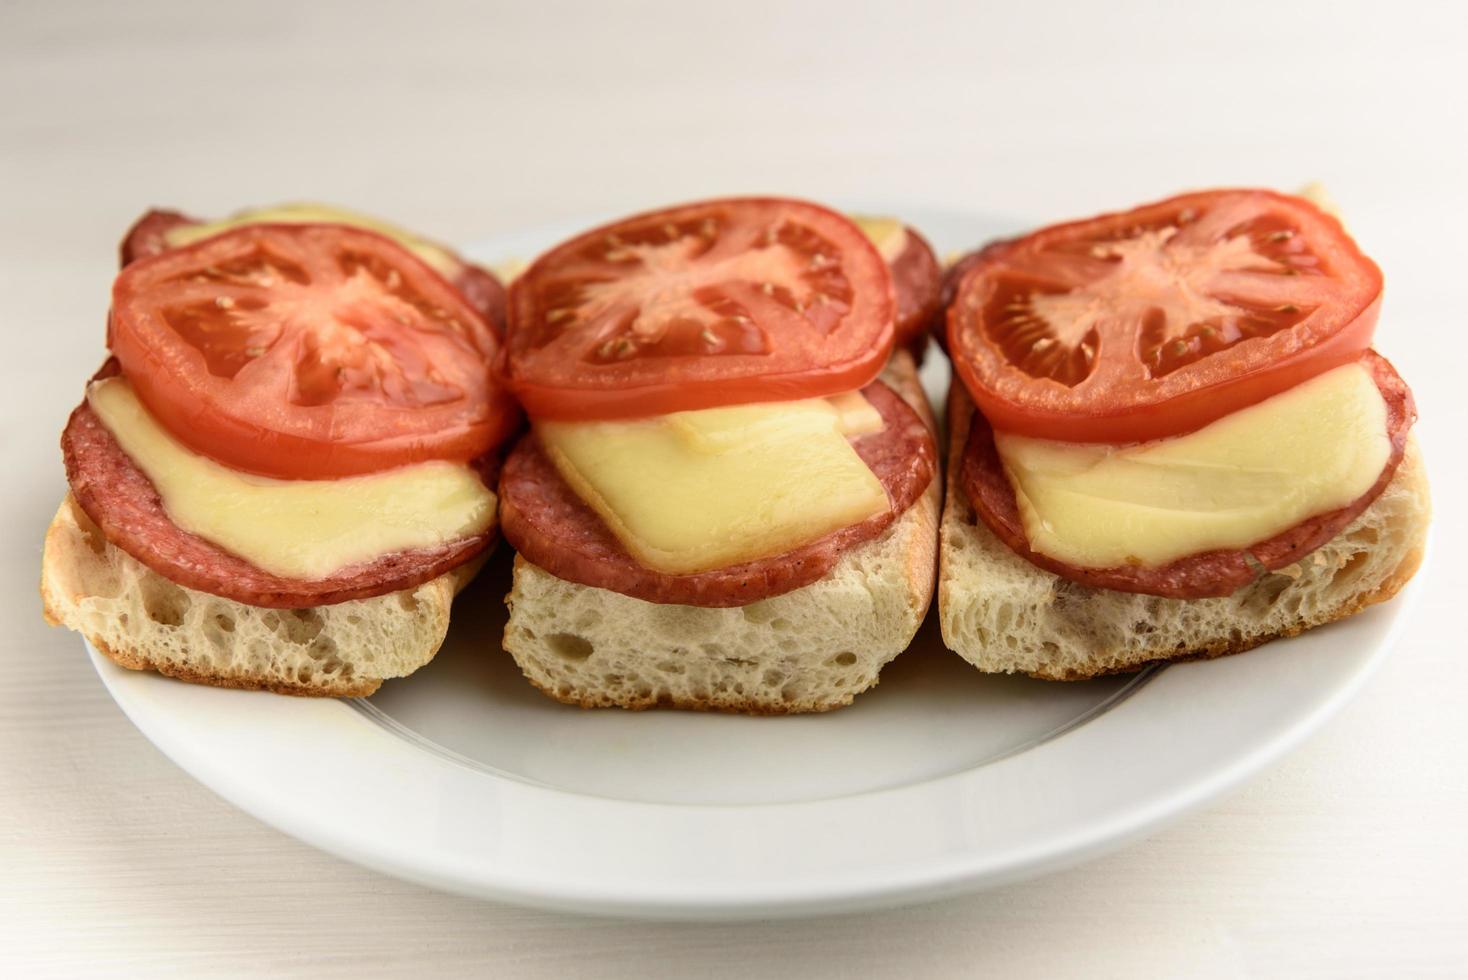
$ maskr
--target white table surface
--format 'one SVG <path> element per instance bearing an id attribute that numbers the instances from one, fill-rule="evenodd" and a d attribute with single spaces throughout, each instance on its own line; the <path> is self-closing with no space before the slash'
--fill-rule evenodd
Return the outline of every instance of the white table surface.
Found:
<path id="1" fill-rule="evenodd" d="M 1464 975 L 1468 970 L 1468 651 L 1465 647 L 1463 318 L 1468 16 L 1463 5 L 1357 4 L 885 4 L 873 15 L 853 3 L 623 3 L 434 4 L 308 3 L 10 3 L 0 4 L 0 301 L 5 316 L 0 455 L 7 463 L 0 582 L 6 669 L 0 685 L 0 974 L 208 974 L 585 976 L 1223 976 Z M 1121 852 L 1063 874 L 945 903 L 825 920 L 706 927 L 624 923 L 517 910 L 440 895 L 330 859 L 230 808 L 176 769 L 134 730 L 103 691 L 75 635 L 43 626 L 36 589 L 42 532 L 65 485 L 56 437 L 101 349 L 103 315 L 119 234 L 146 205 L 171 205 L 206 215 L 283 199 L 319 198 L 362 207 L 453 242 L 579 213 L 747 190 L 955 207 L 1047 220 L 1129 205 L 1180 189 L 1220 184 L 1292 186 L 1323 179 L 1388 277 L 1379 342 L 1417 392 L 1438 509 L 1432 581 L 1399 647 L 1357 700 L 1299 751 L 1233 796 Z"/>

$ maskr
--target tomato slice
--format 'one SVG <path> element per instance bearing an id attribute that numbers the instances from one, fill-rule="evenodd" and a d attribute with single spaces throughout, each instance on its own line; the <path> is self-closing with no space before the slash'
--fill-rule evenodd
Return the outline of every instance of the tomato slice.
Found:
<path id="1" fill-rule="evenodd" d="M 283 478 L 333 478 L 433 459 L 468 461 L 485 454 L 505 436 L 516 420 L 513 404 L 491 376 L 499 342 L 483 317 L 441 276 L 396 243 L 374 232 L 337 225 L 255 224 L 133 262 L 115 281 L 108 343 L 143 402 L 170 432 L 196 450 L 238 469 Z"/>
<path id="2" fill-rule="evenodd" d="M 588 231 L 541 255 L 511 287 L 503 374 L 530 415 L 543 418 L 598 419 L 641 416 L 731 404 L 820 396 L 858 389 L 877 376 L 893 345 L 893 285 L 884 259 L 853 221 L 827 208 L 789 199 L 747 198 L 706 201 L 638 215 Z"/>
<path id="3" fill-rule="evenodd" d="M 993 244 L 968 259 L 947 312 L 947 335 L 955 369 L 992 425 L 998 429 L 1058 440 L 1112 442 L 1142 441 L 1187 432 L 1355 358 L 1369 346 L 1380 308 L 1382 276 L 1335 219 L 1303 199 L 1260 190 L 1220 190 L 1185 195 L 1129 211 L 1046 228 L 1023 237 Z"/>

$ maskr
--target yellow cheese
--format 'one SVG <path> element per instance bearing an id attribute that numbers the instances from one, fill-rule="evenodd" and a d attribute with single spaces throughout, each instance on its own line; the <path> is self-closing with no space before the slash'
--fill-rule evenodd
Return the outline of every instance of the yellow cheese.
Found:
<path id="1" fill-rule="evenodd" d="M 1326 213 L 1344 222 L 1342 213 L 1338 205 L 1324 184 L 1319 181 L 1312 181 L 1297 192 L 1299 196 L 1304 198 Z"/>
<path id="2" fill-rule="evenodd" d="M 848 417 L 859 426 L 870 426 L 870 417 L 848 400 L 843 409 L 823 398 L 788 402 L 744 405 L 678 413 L 640 420 L 584 423 L 540 422 L 536 428 L 545 449 L 565 479 L 602 518 L 632 556 L 647 567 L 672 574 L 688 574 L 778 554 L 885 511 L 890 505 L 884 487 L 847 441 L 843 427 Z M 880 429 L 881 416 L 866 404 Z"/>
<path id="3" fill-rule="evenodd" d="M 325 223 L 344 224 L 373 231 L 395 240 L 445 277 L 454 278 L 460 269 L 459 261 L 448 251 L 405 230 L 374 218 L 331 206 L 312 203 L 291 203 L 268 208 L 241 211 L 226 219 L 205 224 L 179 226 L 167 232 L 164 237 L 171 247 L 182 246 L 247 225 L 261 223 Z"/>
<path id="4" fill-rule="evenodd" d="M 1157 566 L 1200 551 L 1246 547 L 1280 533 L 1307 518 L 1342 507 L 1372 488 L 1390 456 L 1385 403 L 1369 374 L 1356 363 L 1330 371 L 1270 399 L 1227 416 L 1195 432 L 1169 439 L 1127 446 L 1062 443 L 996 432 L 996 445 L 1016 495 L 1026 536 L 1035 551 L 1080 567 Z"/>
<path id="5" fill-rule="evenodd" d="M 838 426 L 841 434 L 848 437 L 865 435 L 881 431 L 884 427 L 884 421 L 879 411 L 858 391 L 850 391 L 827 399 L 839 416 Z"/>
<path id="6" fill-rule="evenodd" d="M 282 481 L 236 471 L 183 447 L 152 418 L 124 379 L 115 377 L 92 384 L 87 401 L 122 448 L 155 487 L 172 522 L 269 572 L 296 579 L 317 580 L 348 566 L 386 554 L 432 546 L 483 532 L 493 520 L 497 498 L 468 466 L 442 461 L 421 463 L 369 475 L 322 481 Z"/>
<path id="7" fill-rule="evenodd" d="M 521 276 L 528 267 L 528 263 L 520 258 L 512 257 L 489 266 L 490 270 L 503 285 L 508 286 Z"/>
<path id="8" fill-rule="evenodd" d="M 890 263 L 904 250 L 907 239 L 907 228 L 901 221 L 895 218 L 860 215 L 850 215 L 851 219 L 872 242 L 885 260 Z"/>

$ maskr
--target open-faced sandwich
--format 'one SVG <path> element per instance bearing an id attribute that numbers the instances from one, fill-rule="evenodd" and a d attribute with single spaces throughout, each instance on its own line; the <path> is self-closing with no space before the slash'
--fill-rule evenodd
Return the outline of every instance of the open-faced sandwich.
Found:
<path id="1" fill-rule="evenodd" d="M 1416 413 L 1409 388 L 1371 344 L 1381 304 L 1382 274 L 1333 217 L 1302 198 L 1257 190 L 1225 190 L 1192 194 L 991 244 L 956 263 L 947 285 L 946 340 L 955 371 L 949 404 L 949 478 L 941 534 L 939 609 L 945 642 L 981 669 L 1068 680 L 1134 669 L 1153 662 L 1236 653 L 1355 613 L 1398 592 L 1421 563 L 1429 512 L 1425 470 L 1410 432 Z"/>
<path id="2" fill-rule="evenodd" d="M 297 210 L 252 213 L 213 226 L 154 211 L 129 233 L 114 290 L 107 337 L 112 356 L 92 380 L 61 438 L 70 490 L 45 538 L 42 591 L 47 619 L 80 631 L 102 652 L 124 666 L 215 685 L 314 695 L 363 695 L 429 661 L 444 639 L 453 595 L 474 574 L 496 533 L 499 448 L 516 426 L 517 412 L 490 372 L 500 344 L 491 320 L 504 294 L 493 277 L 429 243 L 355 216 Z"/>
<path id="3" fill-rule="evenodd" d="M 557 699 L 586 706 L 675 707 L 768 713 L 828 710 L 849 703 L 910 642 L 932 598 L 940 486 L 931 418 L 909 354 L 894 351 L 894 280 L 882 253 L 852 220 L 820 206 L 795 200 L 758 198 L 708 201 L 638 215 L 583 233 L 539 256 L 511 286 L 502 374 L 529 416 L 533 429 L 508 456 L 500 481 L 503 533 L 517 551 L 504 644 L 533 684 Z M 921 238 L 897 225 L 889 229 L 894 260 L 916 241 L 928 255 L 929 275 L 913 275 L 905 327 L 916 337 L 936 295 L 937 267 Z"/>

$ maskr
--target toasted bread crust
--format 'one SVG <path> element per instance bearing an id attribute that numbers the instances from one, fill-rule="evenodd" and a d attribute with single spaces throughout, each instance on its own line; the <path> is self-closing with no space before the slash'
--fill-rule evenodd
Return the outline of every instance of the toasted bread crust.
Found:
<path id="1" fill-rule="evenodd" d="M 122 667 L 137 671 L 152 671 L 185 682 L 233 689 L 265 691 L 284 695 L 314 697 L 363 697 L 373 694 L 381 685 L 380 679 L 351 684 L 330 684 L 314 687 L 268 680 L 237 677 L 215 672 L 194 670 L 165 662 L 155 662 L 137 654 L 115 649 L 100 638 L 82 633 L 94 648 Z"/>
<path id="2" fill-rule="evenodd" d="M 1407 583 L 1420 567 L 1426 549 L 1420 546 L 1405 550 L 1401 561 L 1379 588 L 1359 595 L 1333 609 L 1329 614 L 1308 622 L 1302 621 L 1267 635 L 1236 641 L 1229 639 L 1202 644 L 1186 652 L 1092 672 L 1067 671 L 1047 672 L 1039 671 L 1029 672 L 1029 676 L 1046 680 L 1072 681 L 1132 672 L 1164 663 L 1214 659 L 1251 650 L 1275 640 L 1293 637 L 1319 626 L 1355 615 L 1373 605 L 1393 598 Z"/>
<path id="3" fill-rule="evenodd" d="M 857 691 L 842 699 L 828 701 L 812 700 L 799 705 L 773 702 L 742 696 L 711 695 L 707 697 L 688 697 L 667 695 L 656 698 L 623 698 L 606 693 L 578 693 L 561 690 L 526 671 L 526 680 L 541 693 L 561 703 L 586 710 L 605 708 L 618 708 L 638 712 L 663 708 L 762 717 L 774 717 L 792 714 L 824 713 L 849 705 Z"/>
<path id="4" fill-rule="evenodd" d="M 444 639 L 453 595 L 477 573 L 481 558 L 426 583 L 388 595 L 325 607 L 289 611 L 254 607 L 173 584 L 108 542 L 70 495 L 63 502 L 46 533 L 40 590 L 46 622 L 74 629 L 109 659 L 130 670 L 150 670 L 191 683 L 302 696 L 355 697 L 373 694 L 385 679 L 407 673 L 430 660 Z"/>

